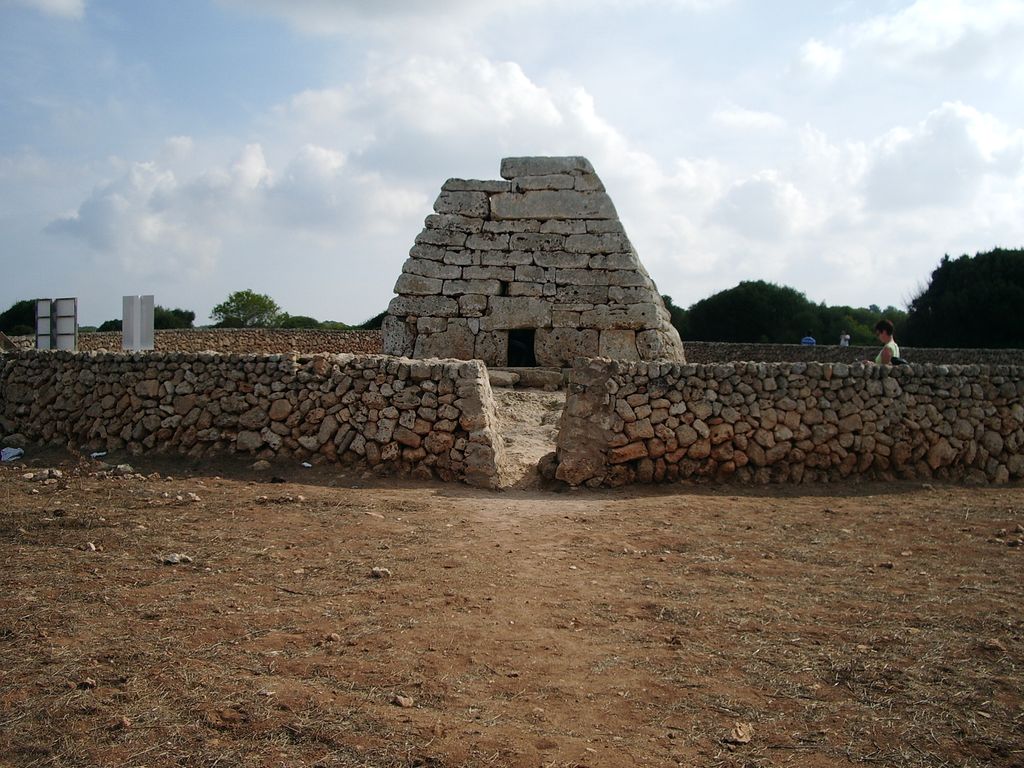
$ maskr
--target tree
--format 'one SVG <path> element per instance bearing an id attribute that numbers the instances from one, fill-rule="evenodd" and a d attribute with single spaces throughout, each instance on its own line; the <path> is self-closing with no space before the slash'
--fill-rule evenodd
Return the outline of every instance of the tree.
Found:
<path id="1" fill-rule="evenodd" d="M 316 329 L 321 327 L 321 323 L 312 317 L 298 315 L 294 316 L 285 313 L 280 316 L 277 324 L 279 328 L 288 329 Z"/>
<path id="2" fill-rule="evenodd" d="M 9 309 L 0 314 L 0 331 L 10 335 L 26 335 L 35 333 L 35 312 L 36 304 L 34 300 L 28 299 L 15 302 Z"/>
<path id="3" fill-rule="evenodd" d="M 123 328 L 123 321 L 120 319 L 112 319 L 102 322 L 97 330 L 100 332 L 120 332 Z"/>
<path id="4" fill-rule="evenodd" d="M 997 249 L 970 257 L 966 254 L 954 260 L 946 254 L 931 275 L 929 284 L 910 304 L 905 331 L 900 341 L 914 346 L 972 348 L 1011 348 L 1024 347 L 1024 314 L 1020 311 L 1024 303 L 1024 249 Z"/>
<path id="5" fill-rule="evenodd" d="M 169 309 L 158 305 L 154 307 L 154 329 L 175 329 L 192 328 L 196 312 L 177 308 Z"/>
<path id="6" fill-rule="evenodd" d="M 686 313 L 688 332 L 684 340 L 767 343 L 798 343 L 806 333 L 821 334 L 823 327 L 820 309 L 795 289 L 761 281 L 744 281 L 734 287 L 697 302 Z"/>
<path id="7" fill-rule="evenodd" d="M 214 307 L 211 316 L 218 327 L 274 327 L 281 313 L 280 308 L 274 300 L 267 295 L 258 294 L 248 289 L 231 293 L 226 300 Z"/>
<path id="8" fill-rule="evenodd" d="M 387 315 L 387 311 L 385 310 L 362 323 L 353 327 L 358 330 L 376 330 L 381 328 L 383 320 Z"/>

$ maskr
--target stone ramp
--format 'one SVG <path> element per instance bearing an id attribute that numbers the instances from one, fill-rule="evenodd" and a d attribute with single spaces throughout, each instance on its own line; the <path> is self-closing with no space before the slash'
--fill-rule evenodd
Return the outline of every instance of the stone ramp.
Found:
<path id="1" fill-rule="evenodd" d="M 565 403 L 565 391 L 549 391 L 495 387 L 493 391 L 498 419 L 497 430 L 498 436 L 504 443 L 504 460 L 498 468 L 500 488 L 526 489 L 539 487 L 540 479 L 537 465 L 545 455 L 554 451 L 558 426 Z"/>

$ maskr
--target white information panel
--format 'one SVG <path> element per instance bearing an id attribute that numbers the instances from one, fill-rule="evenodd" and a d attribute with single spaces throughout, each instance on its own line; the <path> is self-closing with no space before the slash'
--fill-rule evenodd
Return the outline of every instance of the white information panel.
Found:
<path id="1" fill-rule="evenodd" d="M 133 351 L 154 349 L 154 295 L 143 295 L 141 296 L 123 296 L 122 349 Z"/>
<path id="2" fill-rule="evenodd" d="M 77 298 L 36 299 L 36 349 L 56 349 L 72 351 L 77 349 L 78 326 L 77 321 Z"/>

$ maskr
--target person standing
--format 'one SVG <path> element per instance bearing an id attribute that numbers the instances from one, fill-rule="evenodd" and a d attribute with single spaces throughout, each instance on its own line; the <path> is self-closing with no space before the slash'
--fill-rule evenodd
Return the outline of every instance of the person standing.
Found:
<path id="1" fill-rule="evenodd" d="M 845 329 L 841 331 L 839 339 L 839 347 L 848 347 L 850 342 L 850 335 Z"/>
<path id="2" fill-rule="evenodd" d="M 899 358 L 900 354 L 899 347 L 893 336 L 894 332 L 894 327 L 892 322 L 887 319 L 883 319 L 877 322 L 874 329 L 876 335 L 883 345 L 880 351 L 874 360 L 874 364 L 887 365 L 893 364 L 894 358 Z"/>

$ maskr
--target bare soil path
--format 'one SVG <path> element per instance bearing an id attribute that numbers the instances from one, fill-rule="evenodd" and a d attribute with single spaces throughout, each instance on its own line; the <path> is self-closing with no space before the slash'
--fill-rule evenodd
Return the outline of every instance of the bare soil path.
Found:
<path id="1" fill-rule="evenodd" d="M 27 467 L 0 466 L 0 766 L 802 766 L 1024 766 L 1024 546 L 1024 490 L 1020 487 L 968 488 L 909 484 L 759 488 L 678 487 L 653 490 L 491 493 L 441 484 L 390 483 L 337 474 L 337 468 L 276 467 L 282 483 L 233 465 L 195 467 L 168 461 L 137 461 L 143 476 L 97 476 L 95 463 L 75 464 L 50 455 Z M 23 478 L 48 466 L 64 473 L 49 480 Z"/>
<path id="2" fill-rule="evenodd" d="M 494 388 L 493 392 L 497 406 L 499 434 L 504 442 L 505 458 L 498 470 L 502 488 L 530 489 L 539 487 L 537 465 L 541 458 L 555 450 L 558 424 L 566 399 L 564 392 Z"/>

